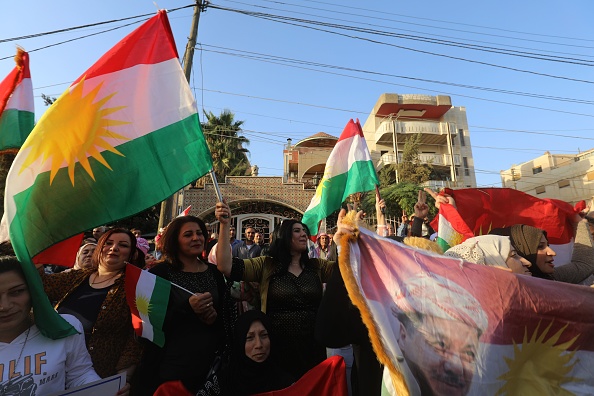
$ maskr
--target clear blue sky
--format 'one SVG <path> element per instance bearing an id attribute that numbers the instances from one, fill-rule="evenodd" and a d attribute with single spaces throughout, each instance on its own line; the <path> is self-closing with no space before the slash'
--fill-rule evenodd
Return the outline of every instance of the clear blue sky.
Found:
<path id="1" fill-rule="evenodd" d="M 198 39 L 204 51 L 196 50 L 192 82 L 199 108 L 217 113 L 226 108 L 235 112 L 237 119 L 244 120 L 244 135 L 250 139 L 251 162 L 259 166 L 261 175 L 282 175 L 282 148 L 288 137 L 296 141 L 321 131 L 338 136 L 350 118 L 360 118 L 363 123 L 381 93 L 451 95 L 454 106 L 466 106 L 478 186 L 500 186 L 499 171 L 543 154 L 547 149 L 553 153 L 577 153 L 594 147 L 594 105 L 514 95 L 413 80 L 420 79 L 591 102 L 594 89 L 594 67 L 485 52 L 392 37 L 396 34 L 526 52 L 568 61 L 594 64 L 594 2 L 587 0 L 565 2 L 505 0 L 494 2 L 428 0 L 423 2 L 327 0 L 240 1 L 216 0 L 213 5 L 380 31 L 382 35 L 317 26 L 340 34 L 332 34 L 211 8 L 201 16 Z M 115 23 L 63 33 L 0 43 L 0 58 L 14 56 L 16 43 L 30 52 L 32 77 L 35 90 L 37 119 L 45 110 L 40 93 L 57 96 L 106 51 L 139 24 L 37 51 L 35 49 L 123 25 L 128 22 Z M 22 0 L 4 4 L 0 17 L 0 40 L 155 12 L 156 6 L 148 0 L 86 2 L 67 0 L 45 2 Z M 247 52 L 262 54 L 404 77 L 408 79 L 303 65 L 287 65 L 245 58 Z M 192 9 L 186 8 L 169 14 L 179 53 L 183 54 L 190 28 Z M 488 66 L 478 62 L 591 82 L 572 81 Z M 169 9 L 192 4 L 179 0 L 157 1 L 159 7 Z M 14 67 L 12 59 L 0 60 L 0 79 Z M 396 46 L 467 59 L 473 63 L 404 49 Z M 242 50 L 242 58 L 222 53 L 237 53 Z"/>

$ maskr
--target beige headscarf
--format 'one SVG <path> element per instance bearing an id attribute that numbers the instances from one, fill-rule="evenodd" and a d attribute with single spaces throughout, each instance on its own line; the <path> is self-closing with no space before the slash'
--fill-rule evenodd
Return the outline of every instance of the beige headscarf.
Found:
<path id="1" fill-rule="evenodd" d="M 476 237 L 470 238 L 461 244 L 454 246 L 444 254 L 452 257 L 461 258 L 472 263 L 508 268 L 506 261 L 512 247 L 509 237 L 494 235 L 484 235 Z"/>

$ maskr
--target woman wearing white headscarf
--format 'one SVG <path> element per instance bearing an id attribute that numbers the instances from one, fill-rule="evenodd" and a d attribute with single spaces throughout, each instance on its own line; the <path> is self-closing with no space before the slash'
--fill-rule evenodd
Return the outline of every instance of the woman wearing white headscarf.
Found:
<path id="1" fill-rule="evenodd" d="M 517 274 L 528 275 L 532 275 L 528 268 L 532 265 L 529 261 L 519 256 L 511 244 L 509 237 L 494 235 L 484 235 L 476 237 L 470 238 L 460 244 L 455 246 L 446 251 L 445 255 L 452 257 L 459 258 L 477 264 L 492 266 L 505 269 Z"/>
<path id="2" fill-rule="evenodd" d="M 91 268 L 93 264 L 92 263 L 91 259 L 97 245 L 96 243 L 84 243 L 79 249 L 77 253 L 76 260 L 73 269 L 84 269 Z"/>

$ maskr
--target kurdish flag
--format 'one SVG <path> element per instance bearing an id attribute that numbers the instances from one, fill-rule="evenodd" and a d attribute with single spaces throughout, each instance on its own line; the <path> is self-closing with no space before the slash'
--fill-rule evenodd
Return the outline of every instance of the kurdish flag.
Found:
<path id="1" fill-rule="evenodd" d="M 351 119 L 346 126 L 327 161 L 324 174 L 308 207 L 301 220 L 309 229 L 312 235 L 317 235 L 319 222 L 338 209 L 350 194 L 373 190 L 379 182 L 359 121 L 355 122 Z"/>
<path id="2" fill-rule="evenodd" d="M 17 155 L 7 177 L 3 223 L 9 230 L 13 246 L 26 271 L 30 272 L 29 287 L 37 293 L 33 298 L 36 323 L 44 334 L 53 338 L 67 336 L 71 329 L 53 310 L 44 317 L 42 311 L 50 306 L 39 279 L 29 259 L 50 246 L 85 230 L 135 214 L 163 200 L 179 189 L 208 172 L 212 166 L 211 156 L 200 127 L 195 101 L 179 62 L 174 40 L 165 11 L 159 11 L 157 15 L 140 26 L 104 55 L 68 88 L 44 114 Z"/>
<path id="3" fill-rule="evenodd" d="M 438 215 L 438 234 L 436 242 L 442 249 L 443 252 L 447 251 L 448 249 L 465 241 L 466 239 L 474 237 L 473 233 L 457 211 L 456 208 L 449 204 L 441 204 Z"/>
<path id="4" fill-rule="evenodd" d="M 13 152 L 17 152 L 24 142 L 34 126 L 34 105 L 33 92 L 29 66 L 29 54 L 19 47 L 15 58 L 16 66 L 12 71 L 0 84 L 0 153 Z"/>
<path id="5" fill-rule="evenodd" d="M 164 346 L 165 338 L 163 330 L 163 325 L 168 305 L 171 287 L 170 282 L 147 271 L 144 271 L 129 263 L 126 267 L 126 277 L 125 282 L 126 296 L 129 307 L 132 314 L 132 323 L 137 335 L 147 339 L 162 347 Z"/>
<path id="6" fill-rule="evenodd" d="M 517 224 L 524 224 L 545 230 L 550 244 L 557 254 L 556 265 L 566 264 L 570 261 L 573 248 L 575 216 L 585 208 L 585 202 L 581 201 L 573 208 L 569 203 L 554 199 L 540 199 L 520 191 L 508 188 L 472 188 L 452 190 L 446 188 L 443 192 L 454 197 L 457 207 L 450 212 L 450 217 L 459 218 L 456 222 L 461 228 L 457 230 L 464 234 L 466 225 L 473 235 L 484 235 L 494 228 L 507 227 Z M 441 223 L 438 223 L 438 236 L 442 234 Z M 442 210 L 440 206 L 440 215 Z"/>
<path id="7" fill-rule="evenodd" d="M 594 378 L 592 371 L 594 360 L 594 288 L 557 282 L 515 274 L 492 267 L 473 264 L 409 247 L 361 228 L 358 239 L 350 241 L 346 235 L 340 242 L 339 266 L 350 298 L 360 311 L 379 361 L 385 365 L 383 394 L 403 395 L 594 395 Z"/>

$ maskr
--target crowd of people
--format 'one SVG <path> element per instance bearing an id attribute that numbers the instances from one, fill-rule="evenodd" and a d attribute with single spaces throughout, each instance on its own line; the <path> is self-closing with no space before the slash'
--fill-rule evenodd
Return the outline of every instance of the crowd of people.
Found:
<path id="1" fill-rule="evenodd" d="M 126 373 L 126 384 L 118 395 L 159 395 L 174 384 L 193 394 L 247 395 L 286 388 L 333 354 L 340 353 L 349 363 L 349 393 L 356 395 L 377 395 L 381 394 L 382 372 L 359 312 L 349 299 L 337 260 L 339 253 L 336 243 L 343 235 L 353 233 L 353 227 L 342 223 L 343 209 L 334 236 L 321 231 L 312 247 L 310 231 L 299 220 L 286 219 L 276 228 L 267 245 L 262 234 L 252 227 L 245 228 L 243 240 L 238 238 L 226 202 L 218 202 L 214 211 L 220 227 L 217 234 L 210 235 L 205 224 L 199 217 L 183 216 L 175 219 L 156 236 L 154 252 L 140 230 L 132 229 L 97 227 L 81 245 L 71 270 L 49 271 L 43 264 L 37 267 L 47 296 L 59 314 L 76 328 L 79 333 L 56 341 L 41 334 L 35 325 L 29 286 L 17 259 L 5 251 L 0 262 L 0 394 L 46 394 L 84 384 L 120 373 Z M 594 252 L 591 229 L 587 220 L 576 222 L 575 245 L 571 262 L 559 267 L 554 265 L 555 251 L 549 246 L 546 231 L 522 224 L 491 230 L 490 234 L 470 238 L 444 252 L 432 239 L 433 230 L 427 222 L 428 210 L 424 192 L 420 192 L 414 215 L 396 235 L 390 235 L 384 214 L 385 202 L 377 198 L 377 233 L 410 246 L 481 265 L 491 266 L 522 276 L 532 276 L 551 281 L 588 284 L 594 270 Z M 125 291 L 126 265 L 136 265 L 174 284 L 163 321 L 165 341 L 162 347 L 135 335 Z M 406 355 L 415 330 L 406 324 L 400 337 L 402 353 Z M 455 202 L 448 195 L 438 195 L 429 190 L 438 205 Z M 469 368 L 462 364 L 456 369 L 462 373 Z"/>

